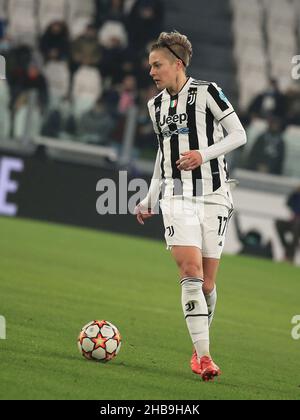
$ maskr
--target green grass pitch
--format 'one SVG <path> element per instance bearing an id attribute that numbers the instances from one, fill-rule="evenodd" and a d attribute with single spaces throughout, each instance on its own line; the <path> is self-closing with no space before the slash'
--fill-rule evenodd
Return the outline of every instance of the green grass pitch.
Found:
<path id="1" fill-rule="evenodd" d="M 0 399 L 108 399 L 112 400 L 135 399 L 189 399 L 193 400 L 216 399 L 300 399 L 300 340 L 291 339 L 292 317 L 300 313 L 300 273 L 299 268 L 252 258 L 223 256 L 218 279 L 218 305 L 211 332 L 211 353 L 224 374 L 214 383 L 203 383 L 190 369 L 191 344 L 181 309 L 177 269 L 163 243 L 70 227 L 14 219 L 0 218 L 0 314 L 5 316 L 7 325 L 7 340 L 0 340 Z M 122 348 L 117 358 L 105 365 L 87 361 L 78 352 L 76 341 L 81 326 L 94 319 L 107 319 L 119 327 L 123 339 Z"/>

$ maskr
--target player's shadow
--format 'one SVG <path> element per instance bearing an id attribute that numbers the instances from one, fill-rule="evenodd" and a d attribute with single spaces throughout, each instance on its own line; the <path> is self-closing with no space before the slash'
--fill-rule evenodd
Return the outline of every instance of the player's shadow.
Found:
<path id="1" fill-rule="evenodd" d="M 115 364 L 119 368 L 128 370 L 131 375 L 133 371 L 144 374 L 146 373 L 150 374 L 154 374 L 165 375 L 170 378 L 171 376 L 174 380 L 178 380 L 178 374 L 179 376 L 178 370 L 174 370 L 172 369 L 157 363 L 153 363 L 152 366 L 141 364 L 135 363 L 137 362 L 121 361 L 116 360 L 112 362 L 114 366 Z M 180 375 L 181 379 L 184 379 L 193 382 L 196 380 L 199 381 L 198 375 L 192 376 L 190 371 L 185 372 L 181 370 Z"/>

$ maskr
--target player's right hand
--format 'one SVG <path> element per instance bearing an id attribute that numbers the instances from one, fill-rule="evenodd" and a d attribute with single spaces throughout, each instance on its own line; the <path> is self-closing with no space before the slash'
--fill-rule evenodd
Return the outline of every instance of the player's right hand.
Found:
<path id="1" fill-rule="evenodd" d="M 144 220 L 145 220 L 153 216 L 155 214 L 150 210 L 152 209 L 146 209 L 142 206 L 139 204 L 135 207 L 134 212 L 135 216 L 136 214 L 137 220 L 141 225 L 144 225 Z"/>

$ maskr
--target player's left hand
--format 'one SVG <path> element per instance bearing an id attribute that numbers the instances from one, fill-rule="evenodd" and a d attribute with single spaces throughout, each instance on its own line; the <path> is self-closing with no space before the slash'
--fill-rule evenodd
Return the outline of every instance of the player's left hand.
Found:
<path id="1" fill-rule="evenodd" d="M 180 170 L 189 171 L 193 170 L 200 166 L 203 162 L 202 156 L 201 155 L 199 151 L 195 150 L 185 152 L 181 153 L 182 158 L 176 161 L 177 168 Z"/>

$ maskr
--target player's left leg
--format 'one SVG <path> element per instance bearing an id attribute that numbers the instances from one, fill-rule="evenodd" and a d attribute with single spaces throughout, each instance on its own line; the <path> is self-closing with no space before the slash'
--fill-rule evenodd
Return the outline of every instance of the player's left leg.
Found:
<path id="1" fill-rule="evenodd" d="M 213 318 L 216 304 L 217 300 L 216 283 L 216 279 L 220 261 L 220 259 L 203 257 L 202 259 L 203 273 L 204 284 L 203 285 L 203 290 L 204 296 L 206 300 L 208 311 L 208 325 L 210 328 Z M 197 356 L 196 350 L 194 349 L 191 361 L 191 367 L 193 372 L 197 373 L 200 371 L 200 367 L 199 362 Z"/>
<path id="2" fill-rule="evenodd" d="M 202 290 L 203 281 L 202 256 L 199 247 L 177 246 L 172 245 L 172 254 L 179 268 L 182 288 L 182 305 L 188 329 L 194 345 L 195 353 L 191 361 L 191 367 L 194 372 L 201 376 L 204 381 L 212 380 L 221 373 L 219 368 L 213 361 L 210 355 L 209 347 L 208 311 L 205 297 Z"/>
<path id="3" fill-rule="evenodd" d="M 207 304 L 209 317 L 208 318 L 209 328 L 212 322 L 215 310 L 217 299 L 216 280 L 220 262 L 220 260 L 215 258 L 211 258 L 203 257 L 203 276 L 204 278 L 203 291 Z"/>
<path id="4" fill-rule="evenodd" d="M 203 244 L 202 248 L 203 252 L 202 255 L 203 277 L 204 281 L 203 288 L 203 292 L 207 303 L 209 318 L 208 317 L 210 327 L 215 309 L 217 299 L 216 286 L 216 280 L 221 254 L 224 246 L 225 236 L 230 215 L 228 208 L 220 205 L 209 205 L 205 204 L 204 209 L 204 219 L 202 225 Z M 199 364 L 194 351 L 191 361 L 192 370 L 197 373 L 197 369 L 201 371 L 201 375 L 205 376 L 206 372 L 214 372 L 215 377 L 221 374 L 220 369 L 212 361 L 206 360 L 203 366 Z"/>

